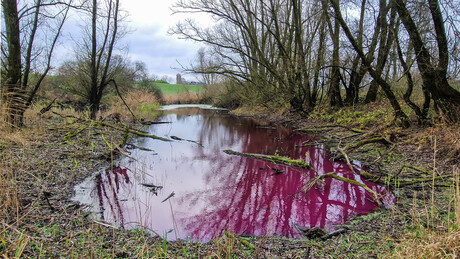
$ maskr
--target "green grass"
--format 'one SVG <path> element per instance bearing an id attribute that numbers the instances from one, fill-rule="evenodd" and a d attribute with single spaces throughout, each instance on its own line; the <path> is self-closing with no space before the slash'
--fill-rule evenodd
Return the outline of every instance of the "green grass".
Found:
<path id="1" fill-rule="evenodd" d="M 200 92 L 204 90 L 203 86 L 195 85 L 190 85 L 174 84 L 162 83 L 156 82 L 155 85 L 161 90 L 163 94 L 167 95 L 172 94 L 176 94 L 184 92 Z"/>

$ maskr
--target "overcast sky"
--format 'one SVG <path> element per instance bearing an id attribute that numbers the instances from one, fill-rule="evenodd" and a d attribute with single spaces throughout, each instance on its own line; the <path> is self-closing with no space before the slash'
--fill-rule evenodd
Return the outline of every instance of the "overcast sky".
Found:
<path id="1" fill-rule="evenodd" d="M 170 8 L 176 1 L 167 0 L 121 0 L 121 7 L 129 13 L 128 21 L 129 27 L 134 31 L 128 34 L 124 40 L 129 45 L 129 54 L 133 60 L 140 60 L 146 63 L 150 72 L 159 75 L 167 75 L 174 76 L 179 72 L 173 69 L 179 67 L 178 62 L 185 65 L 194 59 L 197 51 L 200 46 L 193 42 L 180 39 L 176 36 L 172 36 L 167 34 L 168 29 L 184 18 L 184 15 L 172 15 Z"/>
<path id="2" fill-rule="evenodd" d="M 127 46 L 130 59 L 133 61 L 139 60 L 145 63 L 150 73 L 161 77 L 165 75 L 169 76 L 175 79 L 175 75 L 179 72 L 175 69 L 180 66 L 178 62 L 184 65 L 189 64 L 195 57 L 197 50 L 201 47 L 196 43 L 180 39 L 176 36 L 172 36 L 167 33 L 168 29 L 173 26 L 186 17 L 185 15 L 172 15 L 170 8 L 175 2 L 175 0 L 120 0 L 121 8 L 129 14 L 125 23 L 128 27 L 130 32 L 122 39 L 121 44 Z M 58 58 L 57 62 L 65 60 L 73 50 L 73 45 L 64 43 L 58 50 Z M 71 30 L 82 30 L 77 26 L 73 25 L 69 25 L 67 33 L 67 37 L 75 33 Z M 202 23 L 207 23 L 210 19 L 203 19 L 203 15 L 196 17 Z M 78 17 L 72 17 L 69 24 L 74 24 Z M 194 76 L 188 75 L 186 79 L 192 80 Z"/>

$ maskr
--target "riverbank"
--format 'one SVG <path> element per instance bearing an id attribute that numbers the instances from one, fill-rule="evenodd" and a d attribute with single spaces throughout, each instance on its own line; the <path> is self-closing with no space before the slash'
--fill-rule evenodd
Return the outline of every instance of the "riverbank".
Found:
<path id="1" fill-rule="evenodd" d="M 361 244 L 362 248 L 380 252 L 371 255 L 385 258 L 389 257 L 404 258 L 444 258 L 458 255 L 460 251 L 460 131 L 460 125 L 449 125 L 439 121 L 432 121 L 430 126 L 417 126 L 415 120 L 410 128 L 404 129 L 395 126 L 392 121 L 392 116 L 383 116 L 388 113 L 385 104 L 343 109 L 338 111 L 330 110 L 316 111 L 307 119 L 295 114 L 273 114 L 263 108 L 239 109 L 232 112 L 237 115 L 250 116 L 291 126 L 310 133 L 320 134 L 328 149 L 339 159 L 345 160 L 343 150 L 349 159 L 359 161 L 373 173 L 378 181 L 386 184 L 394 191 L 396 198 L 396 205 L 365 217 L 359 217 L 353 222 L 370 230 L 379 229 L 368 241 L 352 241 L 347 237 L 342 241 L 350 245 Z M 370 225 L 366 222 L 369 217 L 374 220 Z M 363 232 L 362 237 L 367 238 L 367 232 Z"/>
<path id="2" fill-rule="evenodd" d="M 287 258 L 304 257 L 321 258 L 325 256 L 363 258 L 383 256 L 417 256 L 411 252 L 425 252 L 415 246 L 436 235 L 433 245 L 427 246 L 431 253 L 458 252 L 454 241 L 458 240 L 458 214 L 449 214 L 455 207 L 452 199 L 453 189 L 444 187 L 432 189 L 428 182 L 424 187 L 394 188 L 399 201 L 395 207 L 379 209 L 376 213 L 358 217 L 346 225 L 350 228 L 347 233 L 325 241 L 315 240 L 296 240 L 266 237 L 252 238 L 236 237 L 230 234 L 205 244 L 182 241 L 168 242 L 159 237 L 150 236 L 147 230 L 139 229 L 126 231 L 94 219 L 83 208 L 69 200 L 73 192 L 73 186 L 95 171 L 113 165 L 118 151 L 117 146 L 123 142 L 125 131 L 69 117 L 64 117 L 51 113 L 39 117 L 36 110 L 27 113 L 26 128 L 13 134 L 3 134 L 0 142 L 2 177 L 2 196 L 6 202 L 1 205 L 1 216 L 0 236 L 3 241 L 0 250 L 5 256 L 82 258 L 95 257 L 120 258 L 144 258 L 248 257 Z M 350 158 L 362 161 L 378 172 L 397 174 L 403 163 L 430 171 L 434 165 L 436 174 L 442 175 L 455 173 L 455 149 L 445 146 L 458 147 L 458 131 L 447 126 L 438 125 L 431 128 L 414 128 L 398 132 L 397 138 L 390 141 L 396 144 L 387 146 L 377 143 L 369 144 L 347 153 Z M 332 122 L 323 120 L 305 122 L 304 118 L 281 114 L 277 117 L 263 118 L 309 130 L 321 122 L 325 125 Z M 326 138 L 343 138 L 340 144 L 344 147 L 358 136 L 350 137 L 349 131 L 339 126 L 321 130 L 314 129 Z M 414 251 L 410 251 L 410 240 L 415 236 Z M 267 111 L 249 114 L 260 118 Z M 403 174 L 415 174 L 414 170 L 405 170 Z M 362 130 L 372 130 L 372 123 Z M 115 117 L 107 123 L 116 124 Z M 333 148 L 337 143 L 332 141 L 329 146 Z M 453 152 L 453 159 L 445 159 Z M 445 184 L 436 180 L 435 185 Z M 242 116 L 243 111 L 236 112 Z"/>

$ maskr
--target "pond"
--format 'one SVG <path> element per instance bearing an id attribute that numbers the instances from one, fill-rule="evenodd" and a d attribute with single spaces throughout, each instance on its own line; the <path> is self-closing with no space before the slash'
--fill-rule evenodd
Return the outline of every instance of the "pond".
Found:
<path id="1" fill-rule="evenodd" d="M 317 226 L 331 231 L 356 215 L 370 213 L 377 207 L 371 194 L 361 187 L 345 182 L 328 178 L 324 180 L 325 184 L 317 184 L 306 193 L 305 189 L 312 177 L 331 172 L 366 184 L 375 191 L 391 198 L 385 188 L 368 182 L 352 172 L 344 162 L 331 162 L 327 151 L 321 146 L 307 146 L 303 144 L 315 141 L 316 137 L 303 134 L 293 129 L 249 118 L 230 116 L 227 111 L 206 106 L 177 105 L 164 107 L 159 121 L 166 123 L 150 125 L 146 130 L 151 134 L 171 139 L 171 143 L 147 138 L 137 138 L 129 150 L 132 156 L 120 160 L 111 168 L 96 173 L 74 188 L 76 193 L 73 199 L 85 204 L 91 205 L 91 209 L 100 219 L 127 229 L 141 227 L 169 240 L 186 239 L 205 242 L 222 235 L 224 230 L 240 235 L 255 236 L 282 236 L 301 239 L 301 234 L 295 226 L 299 225 L 309 228 Z M 302 159 L 312 165 L 312 171 L 273 163 L 263 160 L 228 154 L 222 151 L 229 149 L 239 152 L 286 156 L 296 159 Z"/>

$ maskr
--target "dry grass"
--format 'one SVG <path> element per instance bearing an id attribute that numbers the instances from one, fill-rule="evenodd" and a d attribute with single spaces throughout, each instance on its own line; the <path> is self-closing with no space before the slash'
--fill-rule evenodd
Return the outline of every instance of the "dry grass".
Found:
<path id="1" fill-rule="evenodd" d="M 18 168 L 22 165 L 23 161 L 15 161 L 12 157 L 10 148 L 14 146 L 15 147 L 21 149 L 27 148 L 43 139 L 45 128 L 37 114 L 37 110 L 28 110 L 25 115 L 27 123 L 22 129 L 12 129 L 3 123 L 5 118 L 4 109 L 0 109 L 0 114 L 0 176 L 0 219 L 11 220 L 12 217 L 18 216 L 20 205 L 20 195 L 21 189 L 18 183 Z"/>
<path id="2" fill-rule="evenodd" d="M 154 94 L 146 90 L 135 90 L 127 93 L 124 99 L 131 110 L 138 119 L 152 120 L 158 115 L 155 111 L 158 109 L 160 101 L 156 98 Z M 128 120 L 132 119 L 132 115 L 121 99 L 117 96 L 118 97 L 113 97 L 110 101 L 110 109 L 107 111 L 102 113 L 102 116 L 113 116 L 117 114 L 124 120 Z"/>
<path id="3" fill-rule="evenodd" d="M 20 206 L 19 199 L 19 191 L 17 187 L 16 181 L 17 183 L 16 177 L 14 173 L 13 166 L 9 161 L 9 160 L 5 151 L 0 154 L 0 167 L 2 168 L 0 171 L 0 180 L 1 178 L 0 187 L 0 200 L 3 202 L 0 202 L 0 218 L 8 220 L 12 217 L 18 214 Z"/>
<path id="4" fill-rule="evenodd" d="M 416 144 L 417 150 L 424 150 L 431 149 L 434 143 L 434 139 L 437 139 L 437 149 L 438 156 L 448 161 L 452 164 L 460 164 L 460 131 L 458 125 L 451 125 L 439 124 L 433 126 L 429 128 L 424 129 L 412 135 L 408 140 L 409 144 L 410 143 Z"/>
<path id="5" fill-rule="evenodd" d="M 434 200 L 426 201 L 421 205 L 417 204 L 415 195 L 411 211 L 413 230 L 402 238 L 391 257 L 398 258 L 456 258 L 460 257 L 460 168 L 454 168 L 453 173 L 453 182 L 450 189 L 447 194 L 447 215 L 441 215 L 438 209 L 440 205 L 435 203 Z M 431 189 L 433 196 L 435 191 Z"/>
<path id="6" fill-rule="evenodd" d="M 164 104 L 193 104 L 200 103 L 202 99 L 202 95 L 201 93 L 189 92 L 184 92 L 182 93 L 169 95 L 165 95 L 163 96 L 163 100 Z"/>
<path id="7" fill-rule="evenodd" d="M 406 237 L 399 246 L 395 256 L 395 258 L 458 258 L 460 255 L 460 230 L 447 233 L 425 230 L 420 233 L 420 237 L 410 236 Z"/>

